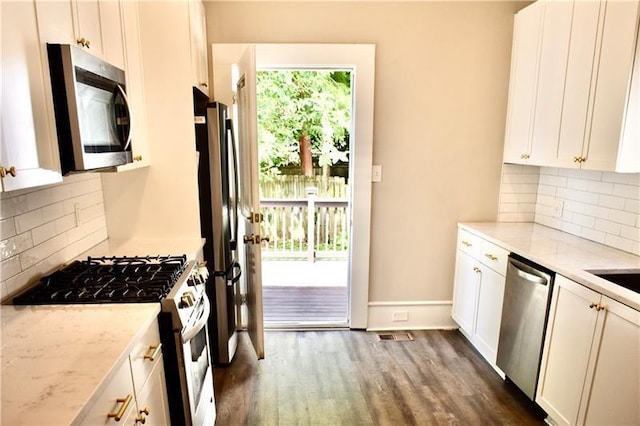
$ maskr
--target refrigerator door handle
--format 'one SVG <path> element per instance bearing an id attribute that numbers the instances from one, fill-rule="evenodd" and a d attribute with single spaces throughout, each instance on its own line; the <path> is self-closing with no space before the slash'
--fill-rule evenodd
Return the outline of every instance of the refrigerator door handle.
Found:
<path id="1" fill-rule="evenodd" d="M 234 219 L 233 221 L 234 225 L 229 243 L 230 243 L 231 250 L 235 250 L 237 247 L 238 223 L 238 205 L 239 189 L 238 166 L 236 146 L 235 136 L 232 119 L 228 118 L 225 121 L 227 132 L 230 132 L 231 138 L 232 166 L 233 173 L 232 171 L 234 186 L 233 203 L 232 214 Z"/>

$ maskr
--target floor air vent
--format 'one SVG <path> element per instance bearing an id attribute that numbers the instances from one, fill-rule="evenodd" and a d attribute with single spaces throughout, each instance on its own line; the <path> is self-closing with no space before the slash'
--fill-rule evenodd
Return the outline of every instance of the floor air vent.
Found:
<path id="1" fill-rule="evenodd" d="M 413 337 L 410 333 L 406 332 L 398 332 L 396 333 L 392 333 L 378 334 L 378 339 L 381 341 L 414 341 Z"/>

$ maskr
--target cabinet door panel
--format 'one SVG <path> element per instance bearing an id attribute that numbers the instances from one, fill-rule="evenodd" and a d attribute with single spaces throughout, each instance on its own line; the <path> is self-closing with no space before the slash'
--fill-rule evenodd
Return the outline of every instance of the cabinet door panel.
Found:
<path id="1" fill-rule="evenodd" d="M 125 69 L 123 32 L 121 14 L 121 6 L 119 1 L 109 0 L 101 0 L 99 4 L 100 17 L 105 59 L 110 63 L 122 69 Z"/>
<path id="2" fill-rule="evenodd" d="M 90 42 L 89 51 L 95 55 L 100 56 L 104 58 L 104 53 L 101 27 L 99 2 L 96 0 L 75 0 L 74 5 L 76 13 L 76 37 L 85 39 Z"/>
<path id="3" fill-rule="evenodd" d="M 35 6 L 34 2 L 4 2 L 2 7 L 2 118 L 0 156 L 0 165 L 6 168 L 15 167 L 16 177 L 6 176 L 1 184 L 6 191 L 59 182 L 63 179 L 60 173 L 52 111 L 45 82 L 45 69 L 43 66 Z"/>
<path id="4" fill-rule="evenodd" d="M 137 394 L 138 410 L 138 417 L 142 419 L 144 415 L 145 425 L 157 426 L 168 425 L 170 424 L 169 412 L 165 378 L 162 355 L 149 376 L 143 389 Z M 140 411 L 148 412 L 148 414 L 141 413 Z"/>
<path id="5" fill-rule="evenodd" d="M 531 151 L 531 157 L 528 164 L 551 164 L 555 161 L 559 137 L 565 80 L 572 18 L 573 6 L 572 2 L 562 1 L 564 2 L 546 2 L 544 14 L 538 73 L 538 80 Z"/>
<path id="6" fill-rule="evenodd" d="M 505 284 L 505 277 L 486 267 L 481 267 L 481 277 L 478 297 L 474 343 L 483 356 L 493 365 L 496 361 L 497 349 L 499 337 L 501 318 Z"/>
<path id="7" fill-rule="evenodd" d="M 466 334 L 470 339 L 473 335 L 476 310 L 477 296 L 480 274 L 474 271 L 474 267 L 478 264 L 474 259 L 465 253 L 458 251 L 456 261 L 455 282 L 453 306 L 452 317 Z"/>
<path id="8" fill-rule="evenodd" d="M 522 10 L 515 17 L 509 97 L 505 143 L 505 152 L 504 161 L 512 163 L 526 163 L 526 159 L 520 158 L 524 154 L 529 154 L 533 115 L 537 82 L 537 72 L 542 12 L 543 6 L 541 2 L 536 2 Z"/>
<path id="9" fill-rule="evenodd" d="M 578 163 L 572 161 L 576 157 L 582 156 L 582 148 L 585 141 L 585 134 L 589 101 L 594 89 L 591 83 L 596 47 L 596 39 L 601 7 L 601 1 L 578 1 L 574 3 L 573 20 L 571 31 L 571 41 L 568 57 L 564 99 L 556 165 L 560 167 L 578 167 Z"/>
<path id="10" fill-rule="evenodd" d="M 590 363 L 591 369 L 595 369 L 593 376 L 587 378 L 584 394 L 584 406 L 586 410 L 585 424 L 602 425 L 635 425 L 640 424 L 640 358 L 640 312 L 639 312 L 604 296 L 601 303 L 606 308 L 600 312 L 598 322 L 601 327 L 596 331 L 596 340 L 601 334 L 601 340 L 598 345 L 594 344 Z M 582 416 L 578 424 L 583 423 Z"/>
<path id="11" fill-rule="evenodd" d="M 584 380 L 598 312 L 590 307 L 590 303 L 597 303 L 600 299 L 600 295 L 557 274 L 551 305 L 536 401 L 554 420 L 563 424 L 576 424 Z"/>
<path id="12" fill-rule="evenodd" d="M 615 171 L 618 147 L 621 140 L 622 120 L 625 112 L 627 96 L 629 90 L 639 22 L 640 2 L 636 1 L 608 1 L 606 5 L 604 25 L 602 31 L 601 46 L 597 71 L 596 89 L 594 99 L 588 147 L 583 151 L 583 155 L 588 160 L 582 165 L 582 169 Z"/>

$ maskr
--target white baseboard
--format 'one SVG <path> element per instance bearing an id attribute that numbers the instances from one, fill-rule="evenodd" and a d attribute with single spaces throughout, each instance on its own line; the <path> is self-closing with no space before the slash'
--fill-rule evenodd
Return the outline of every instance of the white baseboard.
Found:
<path id="1" fill-rule="evenodd" d="M 393 302 L 370 302 L 368 305 L 368 323 L 367 330 L 375 331 L 380 330 L 413 330 L 436 329 L 453 329 L 458 327 L 451 317 L 452 307 L 452 301 L 397 301 Z"/>

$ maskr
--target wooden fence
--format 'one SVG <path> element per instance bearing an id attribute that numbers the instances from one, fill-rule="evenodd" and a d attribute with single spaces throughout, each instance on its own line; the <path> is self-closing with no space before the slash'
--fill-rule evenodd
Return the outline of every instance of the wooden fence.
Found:
<path id="1" fill-rule="evenodd" d="M 275 175 L 277 176 L 262 177 L 260 183 L 260 199 L 302 199 L 307 197 L 306 188 L 311 187 L 317 188 L 317 198 L 327 198 L 348 199 L 348 185 L 343 177 L 304 176 L 296 175 Z"/>

